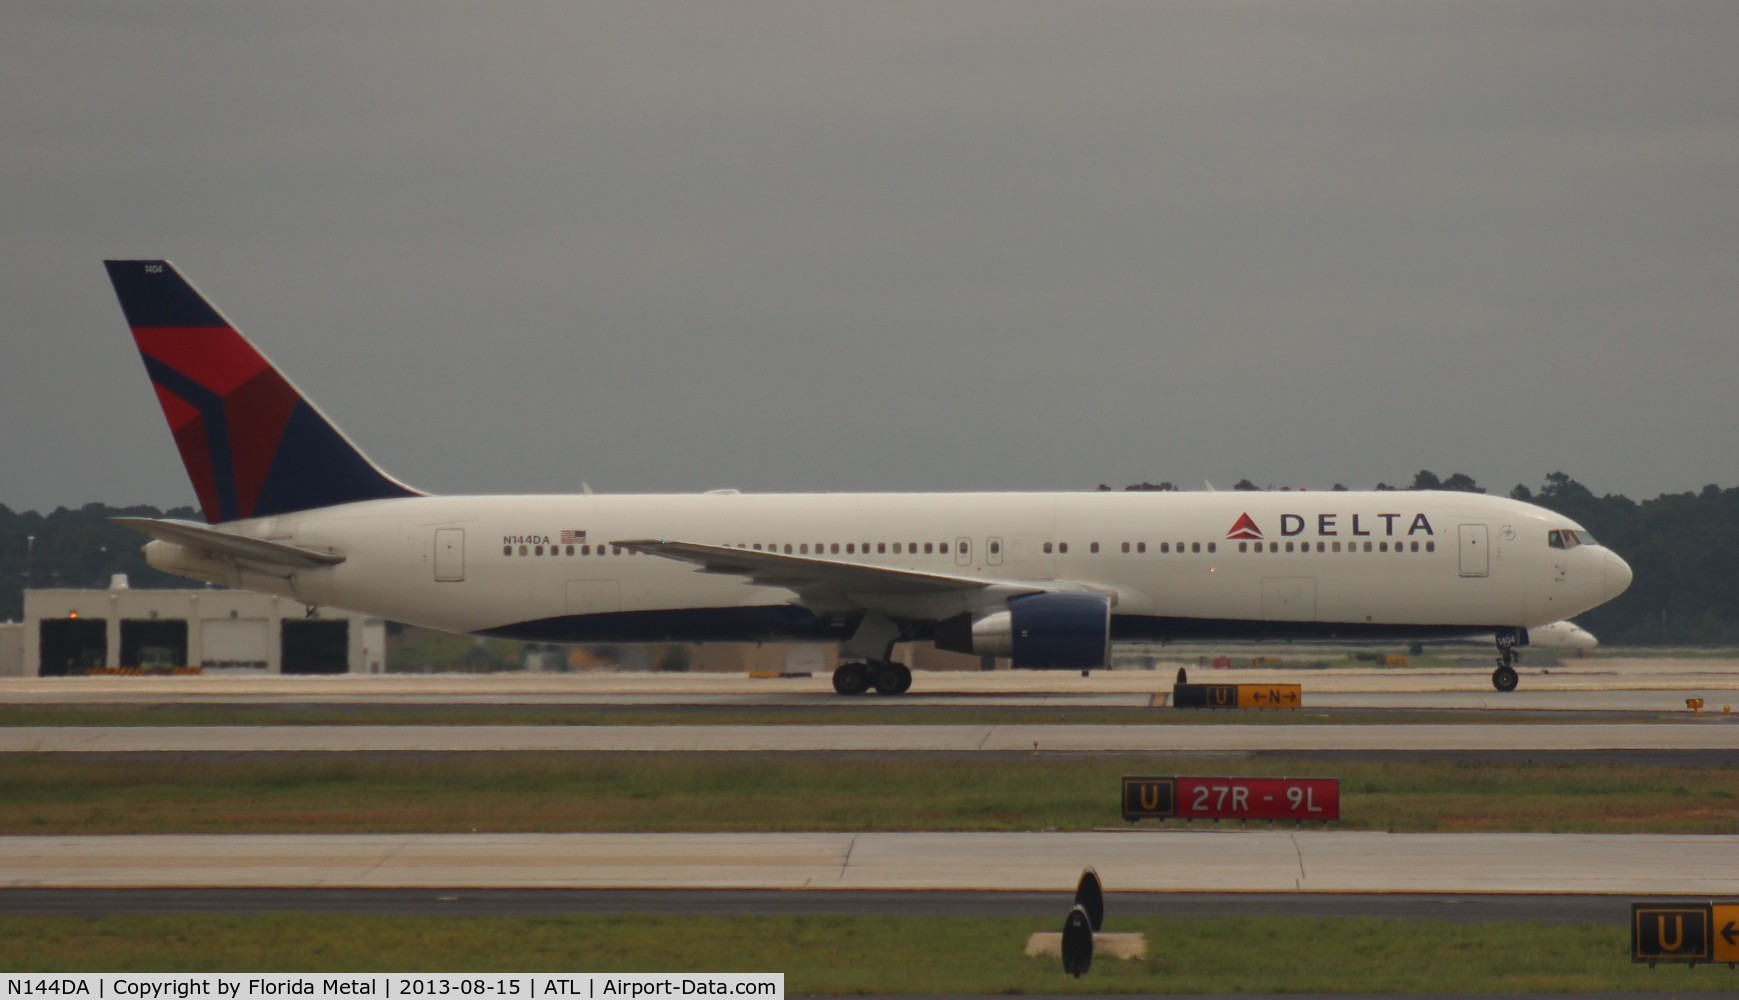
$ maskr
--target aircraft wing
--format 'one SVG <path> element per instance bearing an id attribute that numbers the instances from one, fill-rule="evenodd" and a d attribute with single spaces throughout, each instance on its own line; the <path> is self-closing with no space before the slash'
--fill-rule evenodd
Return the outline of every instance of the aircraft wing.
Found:
<path id="1" fill-rule="evenodd" d="M 609 543 L 635 551 L 693 564 L 702 572 L 742 577 L 755 584 L 795 591 L 803 605 L 820 610 L 855 608 L 885 611 L 896 616 L 914 613 L 915 608 L 931 606 L 952 611 L 1000 603 L 1016 595 L 1052 592 L 1105 592 L 1071 581 L 1029 581 L 989 579 L 870 565 L 812 556 L 793 555 L 684 541 L 643 539 Z"/>
<path id="2" fill-rule="evenodd" d="M 245 536 L 188 521 L 132 517 L 113 517 L 112 522 L 158 540 L 217 555 L 245 559 L 258 563 L 301 568 L 334 565 L 345 560 L 344 555 Z"/>

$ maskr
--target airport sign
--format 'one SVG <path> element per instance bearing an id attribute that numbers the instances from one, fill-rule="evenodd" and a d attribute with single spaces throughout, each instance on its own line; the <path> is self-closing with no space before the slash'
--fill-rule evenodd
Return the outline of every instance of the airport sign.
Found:
<path id="1" fill-rule="evenodd" d="M 1712 934 L 1711 948 L 1713 961 L 1731 965 L 1739 963 L 1739 903 L 1713 903 L 1711 907 L 1712 917 L 1710 929 Z"/>
<path id="2" fill-rule="evenodd" d="M 1708 962 L 1739 966 L 1739 902 L 1636 902 L 1632 904 L 1632 927 L 1633 961 L 1653 965 L 1658 962 L 1690 964 Z"/>
<path id="3" fill-rule="evenodd" d="M 1125 776 L 1122 780 L 1122 818 L 1132 822 L 1147 819 L 1294 821 L 1327 822 L 1340 820 L 1338 778 L 1156 776 Z"/>
<path id="4" fill-rule="evenodd" d="M 1238 709 L 1298 709 L 1302 703 L 1302 686 L 1297 684 L 1201 684 L 1179 683 L 1173 687 L 1172 705 L 1178 708 Z"/>

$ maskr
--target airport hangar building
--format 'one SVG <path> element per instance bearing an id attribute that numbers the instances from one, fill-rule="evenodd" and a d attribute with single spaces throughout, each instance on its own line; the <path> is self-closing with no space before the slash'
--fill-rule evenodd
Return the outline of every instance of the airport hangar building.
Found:
<path id="1" fill-rule="evenodd" d="M 77 676 L 96 674 L 237 672 L 268 675 L 366 673 L 385 671 L 385 621 L 322 607 L 311 615 L 302 603 L 268 595 L 221 589 L 133 589 L 119 574 L 107 589 L 46 589 L 25 591 L 23 624 L 0 627 L 0 676 Z"/>

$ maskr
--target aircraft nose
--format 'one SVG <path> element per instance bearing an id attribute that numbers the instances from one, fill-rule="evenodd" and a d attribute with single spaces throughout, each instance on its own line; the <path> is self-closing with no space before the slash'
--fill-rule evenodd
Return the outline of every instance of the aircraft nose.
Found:
<path id="1" fill-rule="evenodd" d="M 1623 559 L 1608 549 L 1605 553 L 1604 584 L 1606 600 L 1614 599 L 1625 591 L 1632 581 L 1632 570 Z"/>

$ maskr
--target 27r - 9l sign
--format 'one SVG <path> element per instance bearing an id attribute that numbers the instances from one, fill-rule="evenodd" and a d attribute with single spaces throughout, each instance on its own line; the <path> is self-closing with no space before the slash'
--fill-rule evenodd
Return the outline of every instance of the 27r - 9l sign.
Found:
<path id="1" fill-rule="evenodd" d="M 1122 817 L 1132 823 L 1142 819 L 1265 820 L 1326 822 L 1339 820 L 1339 784 L 1336 778 L 1153 776 L 1123 776 Z"/>

